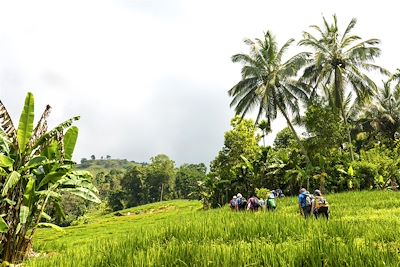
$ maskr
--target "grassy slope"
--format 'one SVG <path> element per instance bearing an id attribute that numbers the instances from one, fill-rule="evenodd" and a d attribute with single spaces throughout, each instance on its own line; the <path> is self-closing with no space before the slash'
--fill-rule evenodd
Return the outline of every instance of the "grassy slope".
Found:
<path id="1" fill-rule="evenodd" d="M 118 217 L 111 215 L 101 217 L 93 216 L 87 225 L 66 228 L 63 234 L 49 229 L 42 229 L 36 237 L 34 247 L 36 251 L 55 252 L 50 256 L 30 262 L 29 266 L 234 266 L 300 266 L 304 265 L 319 266 L 398 266 L 400 246 L 399 228 L 400 224 L 400 194 L 389 192 L 362 192 L 337 194 L 328 197 L 331 207 L 332 218 L 329 222 L 303 219 L 297 214 L 296 198 L 287 198 L 279 202 L 278 211 L 274 213 L 233 213 L 226 209 L 200 211 L 201 203 L 186 201 L 175 201 L 152 204 L 124 211 L 123 213 L 131 212 L 131 216 Z"/>

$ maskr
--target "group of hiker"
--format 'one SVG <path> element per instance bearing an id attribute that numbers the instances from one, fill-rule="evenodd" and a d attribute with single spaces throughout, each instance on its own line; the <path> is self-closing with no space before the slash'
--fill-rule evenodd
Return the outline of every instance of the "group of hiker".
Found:
<path id="1" fill-rule="evenodd" d="M 229 203 L 231 210 L 238 211 L 244 210 L 253 211 L 257 211 L 260 209 L 264 209 L 264 206 L 268 211 L 272 211 L 276 209 L 276 198 L 280 198 L 284 197 L 282 190 L 278 189 L 271 191 L 271 192 L 265 200 L 261 198 L 261 199 L 256 198 L 258 197 L 253 196 L 248 199 L 244 198 L 241 193 L 239 193 L 232 198 Z"/>
<path id="2" fill-rule="evenodd" d="M 329 205 L 327 201 L 322 195 L 321 191 L 317 189 L 318 190 L 315 190 L 313 195 L 308 192 L 305 188 L 301 188 L 300 193 L 298 197 L 298 201 L 299 205 L 300 213 L 302 215 L 306 218 L 308 218 L 312 215 L 314 215 L 317 219 L 321 216 L 326 217 L 324 218 L 329 219 Z"/>
<path id="3" fill-rule="evenodd" d="M 309 193 L 305 188 L 301 188 L 299 194 L 298 198 L 298 202 L 300 213 L 304 218 L 308 218 L 314 215 L 317 219 L 322 216 L 327 219 L 329 219 L 329 205 L 326 199 L 322 195 L 321 191 L 317 189 L 314 192 L 314 194 Z M 260 210 L 258 209 L 272 211 L 276 210 L 277 206 L 276 199 L 284 197 L 282 190 L 278 189 L 272 191 L 265 200 L 261 198 L 259 200 L 257 197 L 253 196 L 248 199 L 244 198 L 240 192 L 232 198 L 229 203 L 231 210 L 235 211 L 239 211 L 246 210 L 254 212 Z"/>

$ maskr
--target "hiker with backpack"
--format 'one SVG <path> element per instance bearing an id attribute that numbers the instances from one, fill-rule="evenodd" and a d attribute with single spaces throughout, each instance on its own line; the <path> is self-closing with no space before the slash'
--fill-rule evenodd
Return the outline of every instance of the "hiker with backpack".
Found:
<path id="1" fill-rule="evenodd" d="M 247 209 L 246 208 L 247 204 L 247 200 L 243 197 L 241 193 L 239 193 L 237 194 L 236 205 L 236 210 L 238 211 Z"/>
<path id="2" fill-rule="evenodd" d="M 321 214 L 323 216 L 328 220 L 329 220 L 329 205 L 325 198 L 322 195 L 321 191 L 319 190 L 315 190 L 314 193 L 314 199 L 312 203 L 312 210 L 314 215 L 317 220 Z"/>
<path id="3" fill-rule="evenodd" d="M 257 211 L 260 206 L 258 198 L 253 196 L 254 197 L 252 197 L 248 199 L 247 210 L 254 211 L 252 212 Z"/>
<path id="4" fill-rule="evenodd" d="M 236 205 L 237 197 L 235 194 L 231 200 L 230 199 L 229 205 L 230 209 L 234 211 L 236 210 Z"/>
<path id="5" fill-rule="evenodd" d="M 266 203 L 267 209 L 269 211 L 274 211 L 276 208 L 275 193 L 274 189 L 268 196 Z"/>
<path id="6" fill-rule="evenodd" d="M 275 193 L 275 197 L 278 198 L 283 198 L 286 196 L 282 193 L 284 192 L 280 189 L 276 189 L 274 195 Z"/>
<path id="7" fill-rule="evenodd" d="M 311 214 L 312 210 L 312 205 L 313 197 L 305 188 L 301 188 L 300 191 L 300 193 L 298 197 L 298 201 L 300 212 L 300 214 L 306 218 L 309 218 Z"/>

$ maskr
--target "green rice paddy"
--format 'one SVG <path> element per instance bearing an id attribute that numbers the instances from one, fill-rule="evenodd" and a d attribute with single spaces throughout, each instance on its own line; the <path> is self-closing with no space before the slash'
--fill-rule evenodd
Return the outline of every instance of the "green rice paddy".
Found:
<path id="1" fill-rule="evenodd" d="M 306 220 L 299 215 L 296 198 L 287 198 L 278 201 L 278 208 L 276 212 L 260 212 L 256 213 L 240 212 L 232 212 L 227 208 L 203 211 L 199 202 L 179 200 L 152 204 L 121 211 L 126 216 L 104 215 L 90 216 L 88 224 L 66 228 L 61 232 L 51 229 L 42 229 L 38 232 L 34 241 L 34 250 L 41 255 L 27 262 L 26 266 L 375 266 L 400 266 L 400 193 L 392 192 L 357 192 L 327 195 L 331 210 L 331 221 L 310 219 Z"/>

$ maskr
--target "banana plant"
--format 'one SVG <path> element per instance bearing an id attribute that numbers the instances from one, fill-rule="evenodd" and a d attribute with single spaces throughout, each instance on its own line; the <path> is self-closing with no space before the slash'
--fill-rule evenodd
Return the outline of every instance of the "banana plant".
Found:
<path id="1" fill-rule="evenodd" d="M 76 195 L 92 202 L 99 203 L 98 192 L 91 182 L 93 176 L 88 172 L 75 170 L 72 157 L 78 135 L 78 128 L 71 125 L 80 117 L 73 117 L 65 121 L 48 132 L 47 119 L 50 113 L 51 107 L 47 105 L 35 128 L 33 127 L 34 117 L 34 98 L 31 92 L 26 95 L 24 107 L 16 130 L 7 109 L 0 100 L 0 191 L 1 195 L 0 208 L 0 256 L 2 261 L 13 263 L 22 261 L 31 247 L 34 234 L 38 226 L 60 228 L 49 222 L 51 218 L 45 211 L 47 205 L 51 204 L 61 216 L 63 213 L 60 202 L 63 194 L 67 193 Z"/>

